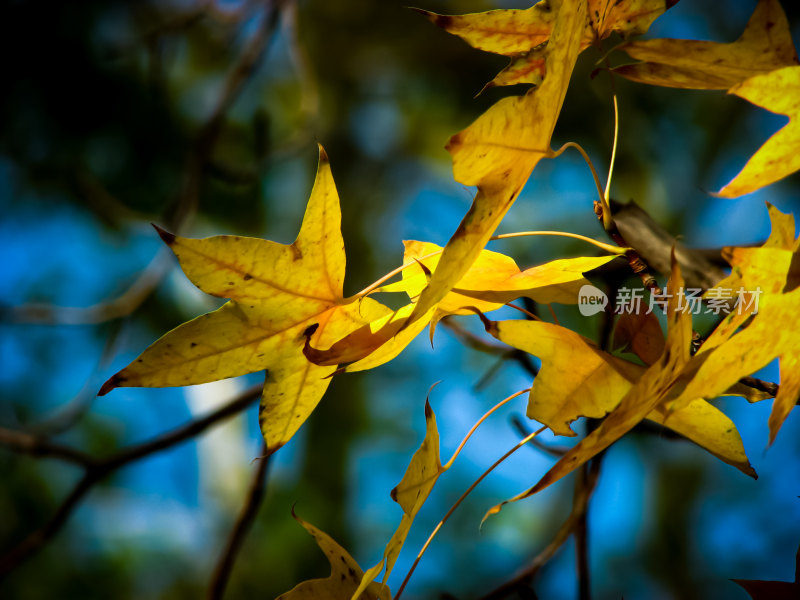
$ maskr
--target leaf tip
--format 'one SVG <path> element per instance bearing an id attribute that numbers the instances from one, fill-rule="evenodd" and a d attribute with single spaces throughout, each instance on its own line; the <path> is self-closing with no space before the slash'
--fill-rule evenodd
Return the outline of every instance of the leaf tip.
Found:
<path id="1" fill-rule="evenodd" d="M 499 513 L 504 505 L 508 502 L 504 501 L 494 506 L 487 511 L 481 520 L 479 527 L 479 532 L 482 528 L 487 519 L 492 516 Z"/>
<path id="2" fill-rule="evenodd" d="M 326 163 L 330 163 L 328 155 L 323 146 L 319 143 L 318 142 L 319 160 L 320 164 Z"/>
<path id="3" fill-rule="evenodd" d="M 97 394 L 98 397 L 105 395 L 114 389 L 120 386 L 126 379 L 125 377 L 120 375 L 120 373 L 117 373 L 107 380 L 102 386 Z"/>
<path id="4" fill-rule="evenodd" d="M 449 152 L 453 152 L 457 146 L 460 146 L 462 142 L 462 132 L 458 132 L 450 137 L 449 141 L 445 145 L 445 149 Z"/>
<path id="5" fill-rule="evenodd" d="M 452 17 L 447 15 L 438 14 L 427 10 L 415 7 L 407 7 L 410 9 L 420 14 L 437 26 L 446 30 L 451 25 L 452 21 Z"/>
<path id="6" fill-rule="evenodd" d="M 426 421 L 430 420 L 432 418 L 433 414 L 432 408 L 428 399 L 426 399 L 425 408 L 424 410 Z"/>
<path id="7" fill-rule="evenodd" d="M 164 242 L 169 246 L 171 246 L 175 243 L 176 237 L 175 235 L 163 229 L 154 223 L 150 223 L 156 231 Z"/>

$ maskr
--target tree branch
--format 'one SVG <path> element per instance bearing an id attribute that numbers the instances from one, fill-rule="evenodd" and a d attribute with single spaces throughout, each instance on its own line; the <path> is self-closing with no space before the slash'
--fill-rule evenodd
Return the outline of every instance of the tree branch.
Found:
<path id="1" fill-rule="evenodd" d="M 261 456 L 256 459 L 257 463 L 255 468 L 246 500 L 230 534 L 223 552 L 215 568 L 207 596 L 209 600 L 222 600 L 235 560 L 248 532 L 254 521 L 263 499 L 266 485 L 266 475 L 271 455 L 267 453 L 267 445 L 263 444 Z"/>
<path id="2" fill-rule="evenodd" d="M 0 429 L 0 443 L 15 452 L 37 456 L 57 458 L 84 466 L 84 475 L 72 491 L 60 505 L 53 516 L 41 527 L 29 535 L 19 544 L 0 558 L 0 580 L 37 552 L 60 531 L 78 504 L 94 485 L 121 467 L 199 435 L 210 427 L 242 411 L 260 397 L 261 384 L 247 390 L 207 416 L 195 420 L 143 443 L 124 448 L 104 459 L 97 459 L 77 450 L 50 442 L 37 436 Z"/>
<path id="3" fill-rule="evenodd" d="M 478 599 L 481 600 L 500 600 L 507 597 L 521 589 L 528 590 L 531 581 L 538 571 L 554 556 L 557 551 L 575 530 L 576 525 L 586 511 L 590 497 L 596 485 L 599 474 L 599 461 L 593 461 L 590 466 L 586 482 L 575 494 L 572 511 L 556 533 L 552 540 L 533 560 L 528 566 L 521 570 L 511 579 Z"/>

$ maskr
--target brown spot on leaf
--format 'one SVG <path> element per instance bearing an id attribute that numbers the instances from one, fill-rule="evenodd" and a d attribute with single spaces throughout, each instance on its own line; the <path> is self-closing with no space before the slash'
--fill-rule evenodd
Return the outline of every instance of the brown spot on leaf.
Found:
<path id="1" fill-rule="evenodd" d="M 247 281 L 253 278 L 253 277 L 251 274 L 247 273 L 245 273 L 244 277 L 243 275 L 243 280 Z"/>
<path id="2" fill-rule="evenodd" d="M 310 338 L 316 331 L 319 327 L 319 323 L 314 323 L 306 328 L 303 332 L 302 337 L 303 337 L 307 340 L 310 340 Z"/>
<path id="3" fill-rule="evenodd" d="M 300 260 L 303 256 L 302 252 L 298 246 L 294 243 L 293 243 L 288 247 L 291 249 L 293 256 L 293 260 L 296 261 Z"/>

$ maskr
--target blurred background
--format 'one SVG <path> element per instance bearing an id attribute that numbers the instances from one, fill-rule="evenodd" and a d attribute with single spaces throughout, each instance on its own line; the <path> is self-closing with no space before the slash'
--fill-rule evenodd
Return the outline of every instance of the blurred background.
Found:
<path id="1" fill-rule="evenodd" d="M 0 428 L 32 434 L 103 457 L 207 414 L 263 380 L 262 374 L 180 389 L 120 389 L 96 399 L 100 384 L 170 328 L 220 304 L 190 285 L 149 223 L 192 237 L 220 234 L 252 235 L 289 244 L 298 230 L 316 169 L 317 141 L 326 146 L 341 199 L 348 266 L 345 293 L 353 293 L 401 263 L 403 238 L 445 243 L 470 205 L 473 191 L 453 181 L 445 142 L 501 97 L 524 90 L 495 89 L 473 97 L 507 60 L 474 50 L 394 0 L 301 0 L 283 2 L 131 2 L 4 1 L 0 29 L 0 56 L 5 90 L 0 98 L 0 383 Z M 530 375 L 518 365 L 465 348 L 446 328 L 438 329 L 433 350 L 424 334 L 398 359 L 371 372 L 336 377 L 321 404 L 296 437 L 271 460 L 263 503 L 233 567 L 225 598 L 272 598 L 310 577 L 327 577 L 330 567 L 312 539 L 291 517 L 291 509 L 341 542 L 365 569 L 377 562 L 402 513 L 389 496 L 423 437 L 425 393 L 441 379 L 431 396 L 446 460 L 475 421 L 500 399 L 531 384 Z M 747 598 L 729 578 L 792 580 L 800 530 L 800 418 L 791 414 L 773 447 L 765 452 L 770 401 L 752 405 L 734 397 L 718 403 L 739 427 L 759 481 L 753 481 L 689 443 L 644 433 L 628 436 L 606 453 L 588 517 L 593 598 Z M 87 492 L 55 537 L 0 582 L 2 598 L 202 598 L 248 491 L 260 446 L 256 404 L 209 431 L 115 471 Z M 770 232 L 765 201 L 798 213 L 798 175 L 737 201 L 709 195 L 733 177 L 758 146 L 787 120 L 722 93 L 650 88 L 617 79 L 621 115 L 620 144 L 611 195 L 622 201 L 633 199 L 687 245 L 705 248 L 762 241 Z M 509 579 L 549 543 L 570 508 L 574 483 L 567 479 L 535 497 L 508 507 L 478 530 L 479 519 L 490 506 L 531 486 L 555 460 L 539 450 L 523 448 L 483 482 L 448 522 L 423 559 L 404 598 L 480 598 Z M 0 552 L 8 551 L 49 520 L 80 479 L 80 469 L 66 461 L 21 455 L 0 446 Z M 542 162 L 500 230 L 558 229 L 604 238 L 592 211 L 594 184 L 579 155 Z M 395 591 L 428 534 L 463 490 L 521 437 L 509 420 L 525 411 L 524 396 L 485 423 L 419 514 L 390 582 Z M 554 148 L 569 139 L 583 144 L 604 178 L 611 152 L 613 118 L 609 78 L 589 77 L 602 53 L 592 48 L 581 55 L 554 139 Z M 756 3 L 747 0 L 683 0 L 655 23 L 648 35 L 731 41 L 739 36 Z M 492 242 L 524 267 L 561 257 L 592 254 L 591 246 L 552 237 Z M 574 543 L 569 541 L 532 581 L 539 598 L 577 598 Z M 449 14 L 530 5 L 520 1 L 427 0 L 422 8 Z M 596 339 L 603 317 L 581 318 L 574 307 L 558 307 L 561 321 Z M 800 40 L 800 10 L 786 1 L 794 37 Z M 777 382 L 775 365 L 760 374 Z M 472 318 L 461 323 L 478 333 Z"/>

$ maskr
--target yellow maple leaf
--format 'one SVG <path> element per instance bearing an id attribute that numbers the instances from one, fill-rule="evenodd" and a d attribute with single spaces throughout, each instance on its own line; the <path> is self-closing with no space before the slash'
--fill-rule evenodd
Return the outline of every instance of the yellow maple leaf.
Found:
<path id="1" fill-rule="evenodd" d="M 520 297 L 527 297 L 541 304 L 559 303 L 572 304 L 577 303 L 580 287 L 590 283 L 582 274 L 613 261 L 617 256 L 593 257 L 584 257 L 556 260 L 521 271 L 515 261 L 509 256 L 484 249 L 456 285 L 437 305 L 434 322 L 447 315 L 462 315 L 473 314 L 474 308 L 483 313 L 491 312 Z M 389 292 L 405 291 L 413 301 L 419 296 L 427 285 L 431 274 L 437 270 L 443 248 L 433 243 L 416 241 L 405 241 L 404 263 L 417 261 L 421 267 L 403 270 L 403 281 L 381 287 L 376 291 Z"/>
<path id="2" fill-rule="evenodd" d="M 386 546 L 382 560 L 366 572 L 358 589 L 353 595 L 353 600 L 357 600 L 358 595 L 370 585 L 385 566 L 385 571 L 381 583 L 385 585 L 403 546 L 415 517 L 428 497 L 439 476 L 446 470 L 440 459 L 439 437 L 435 416 L 429 402 L 425 403 L 426 432 L 423 442 L 414 455 L 401 481 L 391 492 L 391 496 L 401 507 L 404 514 L 398 527 Z"/>
<path id="3" fill-rule="evenodd" d="M 787 18 L 778 0 L 760 0 L 740 38 L 731 43 L 675 39 L 657 39 L 629 42 L 618 47 L 632 57 L 642 62 L 615 68 L 614 72 L 634 81 L 666 87 L 697 89 L 727 89 L 755 75 L 769 72 L 781 67 L 798 64 L 798 58 L 792 39 Z"/>
<path id="4" fill-rule="evenodd" d="M 773 233 L 762 248 L 731 248 L 727 253 L 734 266 L 734 273 L 718 286 L 740 287 L 745 293 L 748 309 L 743 314 L 752 320 L 741 331 L 736 329 L 744 320 L 740 318 L 732 320 L 733 326 L 726 321 L 719 326 L 724 328 L 724 334 L 710 336 L 687 367 L 681 379 L 686 385 L 679 387 L 680 393 L 670 399 L 670 409 L 678 410 L 692 399 L 712 397 L 739 380 L 766 366 L 776 358 L 780 359 L 781 382 L 769 420 L 769 444 L 773 442 L 781 426 L 800 396 L 800 339 L 797 316 L 800 312 L 800 280 L 797 271 L 800 249 L 800 239 L 794 240 L 794 219 L 770 206 L 770 215 L 773 225 Z"/>
<path id="5" fill-rule="evenodd" d="M 483 88 L 524 83 L 540 84 L 546 72 L 546 50 L 545 43 L 549 42 L 555 25 L 557 5 L 549 0 L 543 0 L 526 9 L 504 9 L 461 15 L 442 15 L 420 9 L 415 9 L 437 25 L 450 33 L 458 36 L 477 49 L 511 57 L 511 63 Z M 587 17 L 581 32 L 581 50 L 615 32 L 623 36 L 636 35 L 645 33 L 654 20 L 678 0 L 588 0 L 585 9 Z"/>
<path id="6" fill-rule="evenodd" d="M 566 328 L 543 322 L 515 320 L 500 322 L 486 322 L 487 330 L 501 341 L 540 358 L 542 365 L 529 394 L 527 417 L 548 426 L 556 435 L 575 436 L 569 424 L 580 417 L 602 418 L 616 408 L 633 387 L 645 374 L 647 368 L 615 357 L 601 350 L 590 340 Z M 739 434 L 731 420 L 719 410 L 704 400 L 699 399 L 671 414 L 664 406 L 656 406 L 645 417 L 683 435 L 722 460 L 749 475 L 755 475 L 748 460 Z M 735 388 L 727 392 L 736 395 L 747 391 Z"/>
<path id="7" fill-rule="evenodd" d="M 351 362 L 341 371 L 352 372 L 373 368 L 395 357 L 430 323 L 432 338 L 434 325 L 444 316 L 473 314 L 476 309 L 481 312 L 491 312 L 524 295 L 542 303 L 576 303 L 581 286 L 590 283 L 582 274 L 616 259 L 615 255 L 603 257 L 584 257 L 557 260 L 521 271 L 511 257 L 484 249 L 452 290 L 433 306 L 423 318 L 407 323 L 416 306 L 415 300 L 425 289 L 430 277 L 438 270 L 443 247 L 427 242 L 405 241 L 404 263 L 412 266 L 404 270 L 402 281 L 380 287 L 375 291 L 407 293 L 413 302 L 390 314 L 382 317 L 356 330 L 326 349 L 320 349 L 308 342 L 304 351 L 309 360 L 319 365 L 330 366 Z"/>
<path id="8" fill-rule="evenodd" d="M 410 320 L 416 319 L 427 313 L 446 295 L 473 263 L 516 198 L 538 162 L 550 152 L 550 142 L 579 50 L 586 6 L 585 0 L 566 0 L 552 5 L 557 14 L 546 60 L 548 74 L 541 86 L 522 96 L 503 98 L 466 129 L 451 138 L 448 148 L 453 157 L 454 178 L 465 185 L 478 185 L 478 191 L 472 205 L 446 246 L 428 286 L 422 293 Z"/>
<path id="9" fill-rule="evenodd" d="M 728 92 L 743 98 L 756 105 L 773 112 L 789 116 L 789 123 L 777 132 L 764 143 L 749 160 L 738 175 L 716 194 L 723 197 L 736 197 L 752 192 L 777 181 L 795 172 L 800 169 L 800 66 L 789 66 L 761 75 L 757 75 L 731 88 Z"/>
<path id="10" fill-rule="evenodd" d="M 618 440 L 663 403 L 673 384 L 690 358 L 691 331 L 691 313 L 682 310 L 679 300 L 685 285 L 673 253 L 671 276 L 667 286 L 669 295 L 667 309 L 668 332 L 663 353 L 655 363 L 647 368 L 595 430 L 573 447 L 530 489 L 490 509 L 484 518 L 499 512 L 505 504 L 526 498 L 544 489 L 573 471 Z M 619 386 L 620 379 L 613 381 Z"/>
<path id="11" fill-rule="evenodd" d="M 331 565 L 331 574 L 328 578 L 311 580 L 300 583 L 291 590 L 277 597 L 276 600 L 347 600 L 354 596 L 354 592 L 358 589 L 364 576 L 362 569 L 349 553 L 327 534 L 299 517 L 292 511 L 293 517 L 309 532 L 325 555 Z M 387 586 L 375 583 L 371 583 L 358 594 L 357 600 L 391 600 L 391 593 Z"/>
<path id="12" fill-rule="evenodd" d="M 100 395 L 120 386 L 166 387 L 198 384 L 267 369 L 260 410 L 261 427 L 270 453 L 285 444 L 313 411 L 328 386 L 333 369 L 308 363 L 302 352 L 306 334 L 324 348 L 364 324 L 391 313 L 389 309 L 369 298 L 356 302 L 342 296 L 345 262 L 339 201 L 326 154 L 320 146 L 320 160 L 315 182 L 297 239 L 290 246 L 260 239 L 234 236 L 218 236 L 202 239 L 182 238 L 159 229 L 162 237 L 176 255 L 184 272 L 193 283 L 207 293 L 231 300 L 218 309 L 177 327 L 152 344 L 135 361 L 105 382 Z"/>

